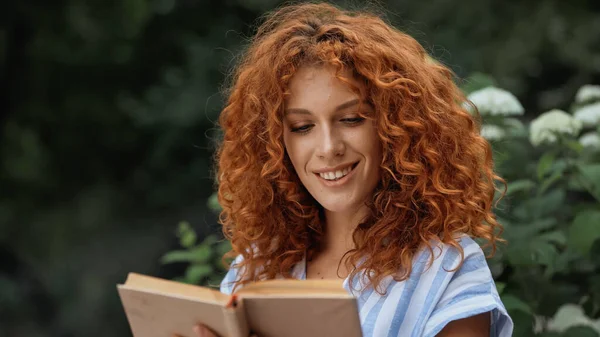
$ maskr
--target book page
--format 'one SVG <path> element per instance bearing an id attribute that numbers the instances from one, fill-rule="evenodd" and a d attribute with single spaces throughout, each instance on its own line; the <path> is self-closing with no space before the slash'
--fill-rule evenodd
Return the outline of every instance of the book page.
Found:
<path id="1" fill-rule="evenodd" d="M 342 280 L 299 280 L 288 279 L 284 280 L 270 280 L 262 281 L 245 285 L 235 293 L 243 297 L 259 295 L 272 296 L 287 296 L 298 297 L 304 295 L 308 297 L 351 297 L 344 288 Z"/>
<path id="2" fill-rule="evenodd" d="M 229 308 L 215 300 L 207 301 L 197 298 L 170 293 L 160 293 L 132 288 L 127 285 L 118 285 L 118 291 L 134 337 L 170 337 L 174 334 L 184 337 L 196 337 L 192 330 L 196 324 L 204 324 L 223 337 L 248 337 L 248 326 L 238 326 L 246 320 L 239 319 L 243 312 L 237 312 L 238 308 Z"/>
<path id="3" fill-rule="evenodd" d="M 204 287 L 187 284 L 143 275 L 134 273 L 129 273 L 126 281 L 124 285 L 132 289 L 145 290 L 149 292 L 153 292 L 167 294 L 173 294 L 200 299 L 204 301 L 225 305 L 229 299 L 229 296 L 224 294 L 219 291 Z"/>
<path id="4" fill-rule="evenodd" d="M 246 317 L 250 329 L 260 337 L 307 337 L 361 337 L 362 333 L 356 299 L 345 290 L 341 280 L 269 280 L 248 284 L 235 293 L 245 308 Z"/>
<path id="5" fill-rule="evenodd" d="M 356 300 L 355 298 L 308 298 L 304 297 L 288 298 L 266 297 L 242 297 L 247 320 L 251 330 L 259 337 L 345 337 L 361 337 L 362 333 Z"/>

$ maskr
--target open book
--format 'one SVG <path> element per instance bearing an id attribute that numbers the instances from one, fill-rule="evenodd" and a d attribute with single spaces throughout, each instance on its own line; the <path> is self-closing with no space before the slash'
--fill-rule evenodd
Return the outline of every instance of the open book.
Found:
<path id="1" fill-rule="evenodd" d="M 320 336 L 337 337 L 362 337 L 356 299 L 342 287 L 341 281 L 327 280 L 273 280 L 258 282 L 246 285 L 230 296 L 213 289 L 180 283 L 137 274 L 130 273 L 125 283 L 117 286 L 134 337 L 170 337 L 175 334 L 185 337 L 194 337 L 192 329 L 195 324 L 204 324 L 223 337 L 247 337 L 251 331 L 261 337 L 316 337 Z"/>

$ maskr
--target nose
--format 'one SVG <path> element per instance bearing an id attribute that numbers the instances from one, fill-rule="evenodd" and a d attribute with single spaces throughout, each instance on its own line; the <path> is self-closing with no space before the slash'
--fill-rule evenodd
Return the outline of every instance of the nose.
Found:
<path id="1" fill-rule="evenodd" d="M 322 159 L 328 159 L 344 155 L 345 149 L 345 144 L 342 136 L 333 128 L 326 127 L 322 129 L 321 136 L 319 140 L 319 144 L 317 147 L 317 156 Z"/>

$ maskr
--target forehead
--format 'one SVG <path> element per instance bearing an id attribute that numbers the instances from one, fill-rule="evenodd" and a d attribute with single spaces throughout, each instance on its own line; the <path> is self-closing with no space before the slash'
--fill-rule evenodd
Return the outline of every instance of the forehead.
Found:
<path id="1" fill-rule="evenodd" d="M 325 108 L 331 104 L 334 104 L 360 97 L 354 90 L 360 89 L 358 82 L 352 77 L 351 71 L 341 71 L 338 76 L 344 79 L 337 78 L 334 68 L 325 66 L 303 66 L 292 77 L 289 83 L 286 98 L 286 108 L 305 108 L 307 109 L 320 107 Z"/>

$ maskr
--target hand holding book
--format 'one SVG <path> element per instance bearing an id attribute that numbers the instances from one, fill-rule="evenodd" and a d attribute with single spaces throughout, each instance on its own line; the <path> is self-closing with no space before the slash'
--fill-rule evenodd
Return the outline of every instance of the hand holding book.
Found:
<path id="1" fill-rule="evenodd" d="M 238 290 L 232 295 L 227 295 L 213 289 L 174 282 L 131 273 L 124 285 L 118 285 L 118 290 L 134 337 L 169 337 L 175 335 L 183 337 L 248 337 L 251 331 L 262 337 L 306 337 L 362 337 L 359 318 L 356 299 L 343 288 L 341 282 L 326 280 L 271 280 L 248 284 Z M 207 328 L 192 331 L 192 327 L 198 324 Z"/>
<path id="2" fill-rule="evenodd" d="M 203 325 L 198 325 L 194 326 L 193 330 L 196 335 L 196 337 L 221 337 L 216 334 L 211 330 L 205 326 Z M 179 335 L 178 335 L 176 334 L 171 337 L 184 337 Z M 259 337 L 255 334 L 251 334 L 250 337 Z"/>

